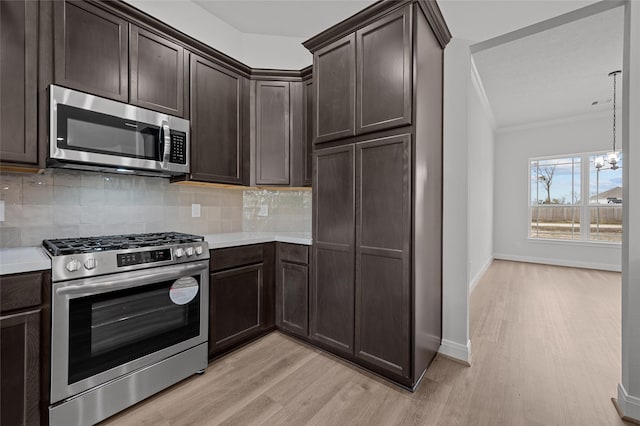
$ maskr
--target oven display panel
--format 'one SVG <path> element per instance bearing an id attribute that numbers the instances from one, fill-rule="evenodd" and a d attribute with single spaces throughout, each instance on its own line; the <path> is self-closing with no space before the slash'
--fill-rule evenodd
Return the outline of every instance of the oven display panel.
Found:
<path id="1" fill-rule="evenodd" d="M 171 260 L 171 249 L 161 249 L 163 250 L 158 250 L 135 252 L 123 254 L 117 254 L 117 263 L 118 267 L 122 267 L 140 264 L 158 262 Z"/>

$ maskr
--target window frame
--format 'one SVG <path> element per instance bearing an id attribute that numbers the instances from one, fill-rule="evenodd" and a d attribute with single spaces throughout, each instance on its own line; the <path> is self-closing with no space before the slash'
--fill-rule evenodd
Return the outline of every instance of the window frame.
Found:
<path id="1" fill-rule="evenodd" d="M 616 206 L 599 206 L 590 202 L 590 188 L 591 156 L 606 155 L 607 150 L 599 150 L 577 153 L 559 154 L 555 155 L 530 157 L 527 161 L 527 191 L 528 195 L 527 208 L 527 225 L 526 229 L 528 242 L 541 243 L 567 243 L 573 245 L 581 245 L 602 247 L 604 246 L 619 247 L 621 242 L 594 240 L 590 239 L 591 217 L 591 209 L 595 207 L 613 208 Z M 578 208 L 580 212 L 580 239 L 544 238 L 531 236 L 533 213 L 533 208 L 541 206 L 540 204 L 534 205 L 532 201 L 532 186 L 531 182 L 532 172 L 532 163 L 536 161 L 559 159 L 565 158 L 580 158 L 580 202 L 575 204 L 543 204 L 544 207 L 560 208 L 573 207 Z M 622 164 L 624 168 L 624 158 Z"/>

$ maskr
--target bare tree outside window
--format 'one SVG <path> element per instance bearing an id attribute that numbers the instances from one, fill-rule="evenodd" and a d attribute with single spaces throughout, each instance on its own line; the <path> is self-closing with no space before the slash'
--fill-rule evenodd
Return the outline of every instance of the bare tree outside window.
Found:
<path id="1" fill-rule="evenodd" d="M 556 169 L 557 165 L 555 163 L 554 165 L 543 167 L 539 169 L 539 174 L 538 178 L 543 184 L 545 188 L 547 193 L 547 197 L 544 204 L 551 204 L 552 200 L 551 199 L 551 187 Z"/>

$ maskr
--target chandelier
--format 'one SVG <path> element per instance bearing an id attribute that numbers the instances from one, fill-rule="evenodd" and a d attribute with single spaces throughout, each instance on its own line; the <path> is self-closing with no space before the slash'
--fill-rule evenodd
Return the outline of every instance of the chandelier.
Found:
<path id="1" fill-rule="evenodd" d="M 605 166 L 605 162 L 609 164 L 611 170 L 615 170 L 619 168 L 618 164 L 620 160 L 620 152 L 616 150 L 616 93 L 617 75 L 622 73 L 618 70 L 610 73 L 608 75 L 613 77 L 613 96 L 612 100 L 613 106 L 613 118 L 612 122 L 613 136 L 613 143 L 612 150 L 606 154 L 606 158 L 603 156 L 599 156 L 595 158 L 594 163 L 595 167 L 599 170 Z"/>

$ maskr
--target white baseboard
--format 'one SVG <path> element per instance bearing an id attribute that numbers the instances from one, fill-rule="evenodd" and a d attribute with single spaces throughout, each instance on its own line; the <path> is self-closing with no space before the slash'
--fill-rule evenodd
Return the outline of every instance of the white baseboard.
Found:
<path id="1" fill-rule="evenodd" d="M 480 270 L 471 281 L 469 285 L 469 293 L 473 292 L 473 291 L 490 266 L 495 258 L 491 257 L 490 257 Z"/>
<path id="2" fill-rule="evenodd" d="M 494 259 L 514 261 L 530 263 L 544 264 L 558 266 L 563 266 L 581 268 L 600 270 L 619 272 L 621 272 L 621 265 L 604 264 L 591 262 L 587 262 L 568 260 L 563 259 L 543 258 L 506 254 L 502 253 L 494 253 L 493 257 Z"/>
<path id="3" fill-rule="evenodd" d="M 447 357 L 455 359 L 467 364 L 471 366 L 471 342 L 472 341 L 468 340 L 467 345 L 460 344 L 446 339 L 442 339 L 441 345 L 439 349 L 439 352 Z"/>
<path id="4" fill-rule="evenodd" d="M 626 418 L 632 419 L 635 421 L 640 421 L 640 398 L 633 396 L 629 395 L 623 385 L 619 383 L 618 388 L 618 393 L 617 402 L 619 407 L 622 412 L 621 415 Z"/>

